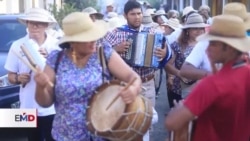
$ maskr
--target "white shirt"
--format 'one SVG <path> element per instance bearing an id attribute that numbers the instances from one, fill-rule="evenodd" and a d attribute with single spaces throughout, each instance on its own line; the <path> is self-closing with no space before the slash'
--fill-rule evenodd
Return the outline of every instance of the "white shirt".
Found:
<path id="1" fill-rule="evenodd" d="M 44 107 L 39 106 L 35 99 L 35 92 L 36 84 L 34 80 L 34 72 L 32 72 L 30 82 L 28 82 L 25 86 L 25 87 L 20 86 L 19 98 L 20 102 L 21 103 L 20 108 L 34 109 L 34 108 L 38 110 L 38 116 L 45 116 L 50 115 L 55 113 L 54 105 L 51 106 L 47 108 L 42 108 Z M 26 36 L 16 41 L 12 44 L 6 60 L 5 67 L 5 69 L 11 72 L 22 73 L 29 73 L 30 71 L 26 64 L 25 64 L 12 52 L 14 51 L 19 54 L 26 60 L 27 60 L 20 47 L 23 43 L 28 42 L 29 38 L 27 34 Z M 58 40 L 54 38 L 47 34 L 47 37 L 45 41 L 40 47 L 45 48 L 49 54 L 52 50 L 60 50 L 60 49 L 57 44 Z M 42 67 L 43 70 L 46 64 L 46 58 L 42 59 L 41 58 L 41 62 L 39 62 L 39 66 Z"/>
<path id="2" fill-rule="evenodd" d="M 209 44 L 209 42 L 207 41 L 201 41 L 199 42 L 198 42 L 195 46 L 192 51 L 186 59 L 185 61 L 191 64 L 197 68 L 211 72 L 212 71 L 210 62 L 208 57 L 206 53 L 206 50 Z"/>
<path id="3" fill-rule="evenodd" d="M 181 28 L 177 28 L 176 30 L 169 35 L 167 36 L 170 46 L 173 42 L 177 41 L 177 40 L 181 34 L 182 33 L 182 29 Z"/>

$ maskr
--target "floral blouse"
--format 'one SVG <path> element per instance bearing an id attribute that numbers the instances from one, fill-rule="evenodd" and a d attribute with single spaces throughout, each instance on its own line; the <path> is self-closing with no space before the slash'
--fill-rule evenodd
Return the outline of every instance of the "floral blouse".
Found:
<path id="1" fill-rule="evenodd" d="M 175 42 L 170 45 L 175 55 L 175 59 L 174 62 L 175 66 L 179 71 L 182 65 L 185 61 L 185 60 L 191 52 L 194 46 L 188 46 L 184 49 L 186 50 L 182 50 L 180 44 L 177 42 Z M 172 91 L 177 94 L 181 95 L 182 91 L 181 90 L 181 79 L 178 77 L 176 75 L 173 81 L 173 85 L 171 89 L 171 91 Z"/>
<path id="2" fill-rule="evenodd" d="M 55 140 L 60 141 L 91 141 L 90 137 L 94 141 L 103 141 L 101 138 L 95 137 L 88 131 L 87 126 L 86 116 L 87 105 L 89 100 L 92 96 L 96 88 L 102 84 L 102 68 L 99 62 L 98 58 L 97 53 L 93 53 L 89 59 L 85 67 L 79 68 L 72 62 L 66 54 L 63 55 L 58 66 L 56 77 L 55 94 L 55 104 L 56 114 L 54 118 L 52 131 L 52 135 Z M 55 64 L 59 51 L 54 51 L 48 56 L 47 63 L 50 67 L 55 68 Z M 113 51 L 112 47 L 106 45 L 103 46 L 106 59 L 109 60 Z"/>

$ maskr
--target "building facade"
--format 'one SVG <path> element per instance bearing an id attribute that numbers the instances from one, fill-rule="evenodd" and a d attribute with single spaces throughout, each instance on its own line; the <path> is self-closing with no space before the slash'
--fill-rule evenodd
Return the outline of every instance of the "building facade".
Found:
<path id="1" fill-rule="evenodd" d="M 0 14 L 4 14 L 9 13 L 9 14 L 22 13 L 26 11 L 27 9 L 36 7 L 45 8 L 45 9 L 49 8 L 49 5 L 52 4 L 56 4 L 58 7 L 59 9 L 62 5 L 62 0 L 0 0 Z"/>
<path id="2" fill-rule="evenodd" d="M 223 5 L 224 5 L 229 2 L 241 2 L 245 4 L 249 12 L 250 10 L 250 0 L 166 0 L 166 2 L 168 9 L 175 9 L 179 11 L 180 11 L 187 6 L 193 6 L 194 9 L 198 9 L 201 5 L 206 5 L 210 6 L 211 10 L 211 15 L 217 15 L 222 13 Z"/>

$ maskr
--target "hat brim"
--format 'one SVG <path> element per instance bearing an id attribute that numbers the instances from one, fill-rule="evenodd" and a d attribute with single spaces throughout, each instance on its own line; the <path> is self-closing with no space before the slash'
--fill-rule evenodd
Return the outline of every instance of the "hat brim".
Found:
<path id="1" fill-rule="evenodd" d="M 176 29 L 180 28 L 180 26 L 176 27 L 177 26 L 173 26 L 167 23 L 161 24 L 164 26 L 168 26 L 174 30 L 178 30 Z"/>
<path id="2" fill-rule="evenodd" d="M 195 24 L 183 25 L 185 26 L 181 27 L 182 29 L 193 28 L 204 28 L 209 26 L 209 25 L 204 23 L 200 23 L 199 24 Z"/>
<path id="3" fill-rule="evenodd" d="M 34 17 L 20 17 L 16 19 L 21 23 L 25 25 L 27 24 L 27 21 L 32 21 L 39 22 L 48 23 L 49 25 L 54 24 L 56 23 L 45 19 Z"/>
<path id="4" fill-rule="evenodd" d="M 250 13 L 248 13 L 248 18 L 244 21 L 246 30 L 250 30 Z"/>
<path id="5" fill-rule="evenodd" d="M 90 13 L 90 15 L 95 15 L 97 19 L 103 19 L 104 15 L 100 13 Z"/>
<path id="6" fill-rule="evenodd" d="M 106 21 L 97 21 L 95 22 L 93 27 L 87 31 L 76 35 L 70 36 L 68 36 L 66 35 L 61 38 L 58 43 L 61 48 L 63 48 L 65 43 L 74 42 L 89 42 L 96 41 L 100 39 L 105 36 L 108 31 L 108 30 L 109 25 L 104 22 Z"/>
<path id="7" fill-rule="evenodd" d="M 249 37 L 241 38 L 224 37 L 212 35 L 207 33 L 202 35 L 201 34 L 198 38 L 197 36 L 197 41 L 220 41 L 229 45 L 238 50 L 242 52 L 249 52 L 250 50 L 250 45 L 249 47 L 250 42 L 250 38 Z"/>

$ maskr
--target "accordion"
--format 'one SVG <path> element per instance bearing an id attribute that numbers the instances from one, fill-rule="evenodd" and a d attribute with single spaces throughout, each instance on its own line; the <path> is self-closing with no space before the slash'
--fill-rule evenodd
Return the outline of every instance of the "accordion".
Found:
<path id="1" fill-rule="evenodd" d="M 160 58 L 154 55 L 154 50 L 157 48 L 164 48 L 166 40 L 165 36 L 162 34 L 156 34 L 140 33 L 136 33 L 138 34 L 129 35 L 127 41 L 130 42 L 130 46 L 128 50 L 127 50 L 125 54 L 125 58 L 124 58 L 127 63 L 132 66 L 145 67 L 149 67 L 156 68 L 158 67 L 160 62 L 159 61 Z"/>

